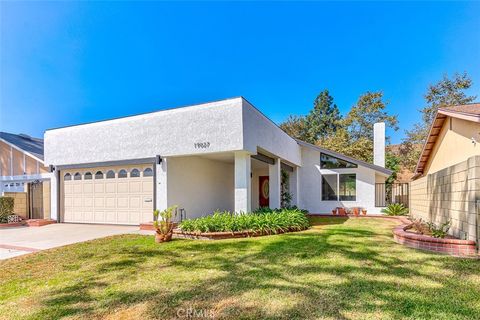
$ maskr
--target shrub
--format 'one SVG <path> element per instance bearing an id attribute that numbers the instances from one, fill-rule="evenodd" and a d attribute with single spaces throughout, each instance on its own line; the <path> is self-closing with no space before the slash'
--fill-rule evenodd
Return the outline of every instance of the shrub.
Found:
<path id="1" fill-rule="evenodd" d="M 445 238 L 448 233 L 449 230 L 451 225 L 451 220 L 448 221 L 439 225 L 437 225 L 431 222 L 427 223 L 429 229 L 433 237 L 438 238 Z"/>
<path id="2" fill-rule="evenodd" d="M 261 232 L 271 234 L 294 230 L 303 230 L 309 228 L 309 221 L 304 211 L 297 209 L 273 209 L 262 208 L 252 213 L 241 213 L 237 214 L 226 211 L 222 212 L 216 211 L 211 215 L 194 219 L 185 220 L 178 226 L 181 230 L 189 232 L 233 232 L 238 231 Z"/>
<path id="3" fill-rule="evenodd" d="M 4 196 L 0 197 L 0 223 L 5 223 L 7 222 L 7 218 L 8 216 L 13 214 L 14 204 L 14 198 L 10 197 L 2 197 Z"/>
<path id="4" fill-rule="evenodd" d="M 408 214 L 409 210 L 402 204 L 396 203 L 395 203 L 388 205 L 386 208 L 381 210 L 381 212 L 382 212 L 389 216 L 404 216 Z"/>

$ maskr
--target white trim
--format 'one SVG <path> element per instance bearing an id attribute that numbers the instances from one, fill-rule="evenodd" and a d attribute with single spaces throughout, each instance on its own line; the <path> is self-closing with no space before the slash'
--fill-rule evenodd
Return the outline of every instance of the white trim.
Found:
<path id="1" fill-rule="evenodd" d="M 11 143 L 2 138 L 0 138 L 0 142 L 1 141 L 7 144 L 12 148 L 14 148 L 19 151 L 27 155 L 44 164 L 44 161 L 41 159 L 35 156 L 29 152 L 26 151 Z"/>
<path id="2" fill-rule="evenodd" d="M 41 174 L 27 175 L 7 176 L 0 176 L 0 182 L 11 182 L 20 181 L 18 182 L 25 181 L 44 180 L 51 179 L 52 175 L 51 173 L 43 173 Z"/>

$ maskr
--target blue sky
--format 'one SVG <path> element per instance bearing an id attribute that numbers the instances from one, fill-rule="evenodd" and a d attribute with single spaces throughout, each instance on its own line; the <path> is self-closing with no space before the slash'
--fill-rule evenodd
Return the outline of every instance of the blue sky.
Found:
<path id="1" fill-rule="evenodd" d="M 426 2 L 422 3 L 370 2 L 263 3 L 249 2 L 224 3 L 102 2 L 0 2 L 0 130 L 42 136 L 45 129 L 186 105 L 242 95 L 276 122 L 281 122 L 290 114 L 302 114 L 308 112 L 317 93 L 326 87 L 330 90 L 342 112 L 346 113 L 362 92 L 382 90 L 389 103 L 389 111 L 399 116 L 401 130 L 392 135 L 392 143 L 400 142 L 404 129 L 408 129 L 419 117 L 417 110 L 423 106 L 423 95 L 428 85 L 440 79 L 444 73 L 468 72 L 475 83 L 470 93 L 480 95 L 480 3 Z"/>

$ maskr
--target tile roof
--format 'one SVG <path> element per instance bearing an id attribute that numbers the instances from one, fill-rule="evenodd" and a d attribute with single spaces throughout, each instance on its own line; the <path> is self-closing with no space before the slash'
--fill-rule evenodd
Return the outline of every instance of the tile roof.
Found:
<path id="1" fill-rule="evenodd" d="M 441 110 L 448 111 L 473 115 L 480 115 L 480 103 L 474 103 L 470 104 L 464 105 L 453 106 L 442 108 L 439 109 Z"/>
<path id="2" fill-rule="evenodd" d="M 39 159 L 44 160 L 44 144 L 43 139 L 31 137 L 27 135 L 23 134 L 15 134 L 4 132 L 0 132 L 0 139 L 2 139 L 8 143 L 34 156 Z"/>

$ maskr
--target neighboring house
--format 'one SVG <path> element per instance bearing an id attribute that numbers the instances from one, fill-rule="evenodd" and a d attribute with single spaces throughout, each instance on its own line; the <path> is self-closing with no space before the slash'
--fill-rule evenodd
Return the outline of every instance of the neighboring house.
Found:
<path id="1" fill-rule="evenodd" d="M 416 174 L 410 184 L 410 211 L 414 216 L 438 223 L 442 223 L 452 219 L 451 234 L 464 239 L 479 241 L 480 232 L 479 225 L 479 212 L 476 206 L 476 201 L 480 200 L 480 103 L 440 108 L 430 129 L 429 135 L 416 168 Z"/>
<path id="2" fill-rule="evenodd" d="M 4 132 L 0 132 L 0 194 L 15 198 L 15 203 L 14 212 L 26 219 L 33 218 L 50 218 L 50 174 L 43 161 L 43 140 L 22 134 L 18 135 Z"/>
<path id="3" fill-rule="evenodd" d="M 152 210 L 177 205 L 190 218 L 211 214 L 215 209 L 247 212 L 262 206 L 280 208 L 281 169 L 288 172 L 292 203 L 313 213 L 329 213 L 336 207 L 363 207 L 370 213 L 379 213 L 381 208 L 375 208 L 375 183 L 383 183 L 392 172 L 384 168 L 385 144 L 385 125 L 376 125 L 375 165 L 367 163 L 293 139 L 242 97 L 115 119 L 48 130 L 45 133 L 45 164 L 54 167 L 52 182 L 52 218 L 64 222 L 127 224 L 137 225 L 152 220 Z"/>

